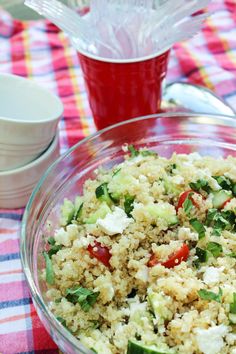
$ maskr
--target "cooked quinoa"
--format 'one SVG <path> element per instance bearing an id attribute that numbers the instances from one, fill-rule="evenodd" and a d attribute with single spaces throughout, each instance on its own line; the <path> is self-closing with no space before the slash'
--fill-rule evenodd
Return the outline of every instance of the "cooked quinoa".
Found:
<path id="1" fill-rule="evenodd" d="M 47 297 L 52 311 L 60 322 L 87 347 L 96 353 L 107 354 L 138 353 L 193 354 L 236 354 L 236 196 L 236 158 L 230 157 L 217 159 L 207 156 L 201 156 L 197 153 L 185 154 L 173 154 L 169 160 L 146 149 L 137 150 L 129 145 L 124 161 L 110 170 L 97 169 L 96 178 L 85 181 L 82 196 L 75 196 L 74 200 L 65 200 L 61 208 L 60 224 L 54 234 L 49 239 L 44 254 L 46 265 L 43 277 L 48 283 Z"/>

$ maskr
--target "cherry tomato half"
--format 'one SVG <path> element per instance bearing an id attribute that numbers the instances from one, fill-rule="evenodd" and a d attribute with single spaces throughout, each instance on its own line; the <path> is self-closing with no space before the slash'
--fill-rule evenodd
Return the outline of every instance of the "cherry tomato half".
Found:
<path id="1" fill-rule="evenodd" d="M 91 257 L 95 257 L 96 258 L 106 266 L 109 267 L 110 265 L 109 261 L 110 261 L 111 256 L 109 248 L 105 246 L 103 246 L 98 242 L 94 241 L 94 246 L 90 245 L 88 245 L 87 249 L 89 252 Z"/>
<path id="2" fill-rule="evenodd" d="M 178 265 L 183 261 L 185 261 L 188 259 L 189 253 L 189 247 L 184 243 L 180 249 L 175 253 L 171 254 L 167 261 L 163 262 L 160 263 L 162 265 L 167 268 L 172 268 Z M 152 267 L 159 263 L 159 261 L 158 260 L 155 254 L 152 254 L 147 265 L 148 267 Z"/>
<path id="3" fill-rule="evenodd" d="M 176 208 L 177 213 L 180 207 L 181 208 L 182 208 L 185 201 L 188 197 L 189 196 L 189 200 L 190 199 L 195 207 L 199 207 L 199 206 L 192 197 L 193 194 L 197 194 L 199 195 L 201 194 L 194 192 L 196 191 L 191 190 L 187 190 L 189 191 L 186 191 L 180 194 L 177 207 Z M 191 193 L 190 197 L 189 195 L 189 194 Z"/>
<path id="4" fill-rule="evenodd" d="M 220 208 L 220 209 L 224 209 L 224 208 L 232 199 L 232 197 L 231 197 L 227 199 Z"/>
<path id="5" fill-rule="evenodd" d="M 184 243 L 180 249 L 175 253 L 170 256 L 168 260 L 162 263 L 161 264 L 167 268 L 172 268 L 178 265 L 183 261 L 185 261 L 188 259 L 189 253 L 189 247 Z"/>

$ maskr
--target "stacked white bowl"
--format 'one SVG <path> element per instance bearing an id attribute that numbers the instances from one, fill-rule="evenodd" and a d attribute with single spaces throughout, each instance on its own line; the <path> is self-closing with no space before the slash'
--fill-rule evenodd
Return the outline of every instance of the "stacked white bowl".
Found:
<path id="1" fill-rule="evenodd" d="M 63 113 L 63 106 L 60 99 L 47 90 L 36 84 L 32 80 L 12 75 L 4 74 L 0 74 L 0 208 L 16 208 L 25 206 L 34 187 L 43 173 L 59 155 L 58 123 Z"/>

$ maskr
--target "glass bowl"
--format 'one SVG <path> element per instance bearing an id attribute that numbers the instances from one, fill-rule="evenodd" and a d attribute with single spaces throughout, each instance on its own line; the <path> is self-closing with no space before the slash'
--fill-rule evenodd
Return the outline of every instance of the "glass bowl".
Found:
<path id="1" fill-rule="evenodd" d="M 164 157 L 170 157 L 173 152 L 180 153 L 198 152 L 202 155 L 210 155 L 216 158 L 225 157 L 229 155 L 236 156 L 236 120 L 232 118 L 223 116 L 182 113 L 169 113 L 133 119 L 110 127 L 96 133 L 78 143 L 52 165 L 43 176 L 32 194 L 25 211 L 22 224 L 21 239 L 21 256 L 23 267 L 37 312 L 42 322 L 54 340 L 62 351 L 68 354 L 76 353 L 93 354 L 87 349 L 68 331 L 62 325 L 49 310 L 47 300 L 44 296 L 46 286 L 40 280 L 40 275 L 44 266 L 42 254 L 48 235 L 46 225 L 48 219 L 51 223 L 52 231 L 56 228 L 59 212 L 59 206 L 65 197 L 69 198 L 81 193 L 84 180 L 94 176 L 94 171 L 99 165 L 108 168 L 122 161 L 124 153 L 121 147 L 124 143 L 132 144 L 136 147 L 148 146 Z"/>

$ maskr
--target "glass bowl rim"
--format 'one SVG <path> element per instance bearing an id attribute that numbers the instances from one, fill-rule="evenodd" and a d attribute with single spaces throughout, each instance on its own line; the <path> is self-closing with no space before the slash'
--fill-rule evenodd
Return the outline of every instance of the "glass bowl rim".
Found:
<path id="1" fill-rule="evenodd" d="M 22 221 L 20 235 L 20 254 L 23 271 L 32 297 L 46 318 L 51 327 L 56 330 L 63 339 L 71 345 L 73 345 L 76 350 L 78 349 L 84 351 L 84 354 L 93 353 L 92 351 L 84 347 L 82 343 L 61 324 L 55 320 L 53 314 L 43 300 L 36 286 L 30 271 L 27 257 L 26 240 L 26 228 L 29 212 L 37 193 L 43 184 L 48 175 L 50 174 L 54 167 L 68 156 L 81 145 L 101 135 L 106 132 L 110 131 L 124 125 L 148 119 L 169 118 L 174 119 L 190 118 L 199 117 L 200 119 L 209 118 L 217 119 L 221 122 L 228 122 L 228 124 L 236 127 L 236 117 L 219 114 L 200 113 L 184 112 L 179 111 L 175 112 L 163 113 L 143 116 L 126 120 L 97 131 L 84 138 L 80 141 L 71 147 L 52 163 L 49 167 L 43 174 L 33 191 L 26 206 L 23 216 Z"/>

